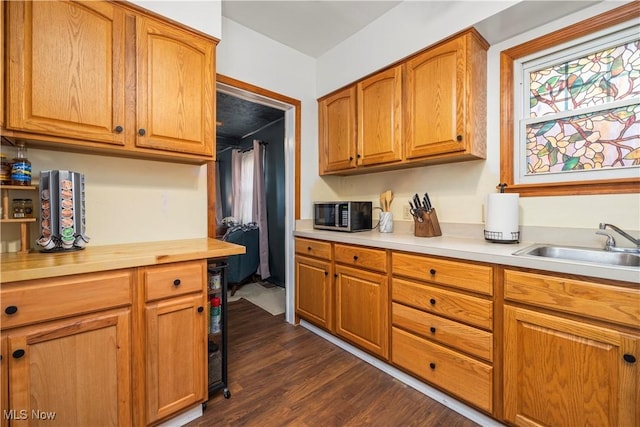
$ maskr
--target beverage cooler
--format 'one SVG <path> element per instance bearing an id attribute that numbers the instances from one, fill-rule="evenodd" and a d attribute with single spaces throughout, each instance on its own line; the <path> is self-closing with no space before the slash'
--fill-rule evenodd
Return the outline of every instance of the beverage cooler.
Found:
<path id="1" fill-rule="evenodd" d="M 85 196 L 84 175 L 80 173 L 66 170 L 50 170 L 40 172 L 39 192 L 40 206 L 40 237 L 36 242 L 41 248 L 41 252 L 55 252 L 79 250 L 85 247 L 89 240 L 86 234 L 85 211 Z"/>

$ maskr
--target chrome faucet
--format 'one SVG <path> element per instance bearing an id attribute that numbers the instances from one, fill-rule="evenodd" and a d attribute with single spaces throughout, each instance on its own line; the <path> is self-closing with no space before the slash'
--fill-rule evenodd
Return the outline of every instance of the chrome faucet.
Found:
<path id="1" fill-rule="evenodd" d="M 601 231 L 596 231 L 596 234 L 606 236 L 607 240 L 605 244 L 604 250 L 608 251 L 623 252 L 640 253 L 640 240 L 633 237 L 618 227 L 614 225 L 605 223 L 599 223 L 599 230 L 604 230 L 608 228 L 612 229 L 625 238 L 634 244 L 637 248 L 620 248 L 616 246 L 616 242 L 613 236 L 608 233 Z"/>

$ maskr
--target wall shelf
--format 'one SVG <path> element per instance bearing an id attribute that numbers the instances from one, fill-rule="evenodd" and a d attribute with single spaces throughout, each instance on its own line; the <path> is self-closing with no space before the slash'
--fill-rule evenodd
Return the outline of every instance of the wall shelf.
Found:
<path id="1" fill-rule="evenodd" d="M 37 221 L 37 218 L 9 218 L 9 190 L 37 191 L 38 187 L 35 185 L 30 185 L 26 186 L 22 185 L 0 185 L 0 189 L 2 194 L 2 218 L 0 219 L 0 223 L 15 223 L 20 224 L 20 248 L 17 253 L 21 254 L 25 254 L 30 252 L 29 224 Z"/>

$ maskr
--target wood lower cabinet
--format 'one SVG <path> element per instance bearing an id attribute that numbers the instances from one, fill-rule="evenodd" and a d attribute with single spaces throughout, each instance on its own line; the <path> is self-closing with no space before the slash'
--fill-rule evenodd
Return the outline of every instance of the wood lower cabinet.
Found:
<path id="1" fill-rule="evenodd" d="M 329 331 L 334 331 L 334 306 L 333 265 L 331 261 L 332 247 L 330 243 L 314 240 L 297 238 L 295 244 L 296 249 L 295 268 L 296 291 L 295 302 L 296 315 L 297 315 L 314 324 Z"/>
<path id="2" fill-rule="evenodd" d="M 640 426 L 640 289 L 595 282 L 537 272 L 505 270 L 504 347 L 504 416 L 508 422 L 521 426 L 589 425 L 606 426 Z M 526 307 L 512 305 L 513 302 L 526 303 Z M 538 307 L 550 307 L 544 311 Z"/>
<path id="3" fill-rule="evenodd" d="M 208 336 L 205 286 L 206 282 L 206 260 L 146 267 L 143 272 L 146 303 L 144 310 L 145 332 L 146 424 L 151 424 L 205 400 L 207 396 L 207 342 Z"/>
<path id="4" fill-rule="evenodd" d="M 391 345 L 391 362 L 403 369 L 490 414 L 494 414 L 495 372 L 494 300 L 489 296 L 493 295 L 493 268 L 490 266 L 421 255 L 393 252 L 392 257 L 391 314 L 392 322 Z"/>
<path id="5" fill-rule="evenodd" d="M 25 425 L 76 426 L 121 426 L 132 425 L 130 393 L 131 389 L 131 377 L 130 308 L 124 308 L 97 315 L 54 322 L 41 326 L 32 326 L 13 332 L 8 336 L 9 392 L 9 409 L 16 411 L 11 413 L 11 425 L 19 425 L 24 420 Z"/>
<path id="6" fill-rule="evenodd" d="M 5 117 L 2 135 L 10 139 L 28 139 L 31 146 L 181 161 L 199 163 L 212 159 L 215 136 L 215 40 L 160 18 L 126 2 L 94 1 L 54 1 L 2 2 L 7 16 L 6 53 L 6 99 L 2 100 Z"/>

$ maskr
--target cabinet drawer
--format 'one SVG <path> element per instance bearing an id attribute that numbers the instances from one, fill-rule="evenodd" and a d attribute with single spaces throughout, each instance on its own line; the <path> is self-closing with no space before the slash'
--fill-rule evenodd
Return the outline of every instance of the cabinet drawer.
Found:
<path id="1" fill-rule="evenodd" d="M 394 327 L 392 331 L 392 362 L 433 384 L 442 388 L 488 412 L 492 412 L 492 390 L 493 368 L 486 364 Z"/>
<path id="2" fill-rule="evenodd" d="M 341 263 L 353 266 L 366 268 L 387 273 L 387 260 L 386 251 L 382 249 L 367 248 L 349 245 L 335 244 L 335 261 Z"/>
<path id="3" fill-rule="evenodd" d="M 171 264 L 149 267 L 145 268 L 144 273 L 145 281 L 145 299 L 148 301 L 195 292 L 203 291 L 206 277 L 206 260 Z"/>
<path id="4" fill-rule="evenodd" d="M 491 362 L 493 358 L 493 334 L 482 330 L 412 308 L 396 303 L 392 303 L 392 325 L 406 329 L 414 333 Z"/>
<path id="5" fill-rule="evenodd" d="M 406 254 L 404 253 L 393 253 L 392 258 L 393 274 L 450 286 L 488 295 L 493 295 L 493 267 L 469 263 L 445 260 L 426 256 Z"/>
<path id="6" fill-rule="evenodd" d="M 331 257 L 331 243 L 323 241 L 299 238 L 295 238 L 295 252 L 301 254 L 329 260 Z"/>
<path id="7" fill-rule="evenodd" d="M 1 316 L 1 324 L 3 329 L 82 314 L 120 306 L 130 305 L 132 300 L 131 294 L 132 270 L 120 270 L 116 271 L 86 274 L 47 279 L 42 279 L 2 284 L 0 295 L 2 309 Z"/>
<path id="8" fill-rule="evenodd" d="M 393 301 L 399 302 L 425 311 L 489 330 L 493 328 L 493 302 L 488 300 L 430 286 L 425 284 L 394 278 L 392 282 L 392 297 Z"/>
<path id="9" fill-rule="evenodd" d="M 627 288 L 559 277 L 549 275 L 509 270 L 504 271 L 504 281 L 505 299 L 543 307 L 563 312 L 581 315 L 636 327 L 640 324 L 640 288 Z"/>

